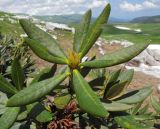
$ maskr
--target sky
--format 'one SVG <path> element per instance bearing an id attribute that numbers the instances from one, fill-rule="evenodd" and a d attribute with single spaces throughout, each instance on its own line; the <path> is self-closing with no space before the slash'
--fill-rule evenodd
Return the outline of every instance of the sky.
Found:
<path id="1" fill-rule="evenodd" d="M 110 3 L 112 8 L 111 11 L 111 15 L 109 16 L 122 19 L 130 19 L 141 16 L 145 16 L 160 15 L 160 0 L 0 0 L 0 10 L 2 11 L 14 13 L 26 13 L 32 15 L 49 15 L 78 14 L 82 14 L 87 10 L 90 8 L 92 9 L 94 17 L 98 16 L 101 11 L 107 3 Z"/>

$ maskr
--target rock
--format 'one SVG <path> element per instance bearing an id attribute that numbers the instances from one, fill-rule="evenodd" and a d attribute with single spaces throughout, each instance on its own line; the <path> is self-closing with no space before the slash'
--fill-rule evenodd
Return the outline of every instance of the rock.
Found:
<path id="1" fill-rule="evenodd" d="M 133 59 L 132 60 L 131 62 L 133 63 L 127 63 L 127 64 L 126 68 L 130 69 L 132 68 L 136 71 L 140 71 L 146 74 L 148 74 L 158 78 L 160 78 L 160 45 L 149 45 L 146 50 L 145 50 L 139 55 Z M 139 65 L 133 65 L 136 64 L 132 62 L 134 62 L 139 63 Z"/>
<path id="2" fill-rule="evenodd" d="M 132 45 L 135 44 L 126 40 L 118 41 L 120 40 L 111 40 L 110 42 L 111 46 L 113 44 L 119 44 L 125 47 L 127 47 Z"/>

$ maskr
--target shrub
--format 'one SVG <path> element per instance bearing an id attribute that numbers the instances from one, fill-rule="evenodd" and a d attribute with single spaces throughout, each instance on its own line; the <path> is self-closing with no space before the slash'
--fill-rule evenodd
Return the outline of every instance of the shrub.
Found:
<path id="1" fill-rule="evenodd" d="M 143 128 L 147 129 L 148 128 L 153 127 L 153 122 L 150 120 L 154 120 L 157 114 L 148 113 L 147 106 L 141 108 L 142 103 L 152 92 L 152 87 L 147 87 L 129 92 L 125 92 L 132 79 L 133 75 L 133 70 L 125 70 L 127 71 L 120 70 L 114 71 L 109 75 L 104 72 L 98 71 L 97 77 L 88 83 L 84 78 L 87 76 L 91 69 L 97 69 L 104 68 L 120 64 L 130 60 L 142 52 L 148 45 L 147 43 L 133 45 L 129 47 L 121 49 L 115 52 L 103 56 L 97 59 L 95 57 L 82 63 L 82 59 L 88 52 L 102 32 L 104 25 L 108 19 L 110 12 L 110 5 L 108 4 L 94 23 L 90 25 L 91 15 L 91 10 L 87 11 L 75 33 L 73 45 L 73 50 L 68 50 L 68 55 L 63 51 L 55 40 L 51 36 L 35 26 L 34 24 L 27 20 L 21 19 L 20 23 L 24 30 L 27 34 L 29 38 L 25 38 L 25 42 L 37 56 L 51 63 L 65 65 L 64 68 L 54 74 L 56 70 L 56 65 L 49 69 L 45 69 L 37 75 L 29 85 L 25 89 L 23 84 L 24 80 L 20 66 L 16 58 L 13 62 L 13 70 L 12 78 L 16 88 L 7 102 L 8 110 L 0 117 L 0 126 L 6 129 L 10 127 L 16 120 L 21 107 L 22 108 L 26 107 L 27 115 L 28 118 L 34 117 L 32 121 L 36 123 L 38 128 L 47 128 L 45 124 L 48 124 L 48 128 L 84 128 L 88 126 L 95 128 L 118 128 L 119 126 L 130 129 Z M 5 79 L 1 79 L 0 89 L 6 93 L 10 92 L 12 86 L 5 81 Z M 158 111 L 157 101 L 152 98 L 153 107 Z M 27 122 L 28 125 L 31 124 L 31 119 Z M 46 98 L 45 100 L 46 95 L 51 95 Z M 9 115 L 11 119 L 7 119 Z M 147 123 L 151 121 L 151 124 Z M 3 123 L 6 123 L 5 127 Z"/>
<path id="2" fill-rule="evenodd" d="M 0 34 L 0 73 L 4 75 L 6 76 L 4 77 L 9 77 L 9 76 L 11 72 L 11 63 L 14 58 L 14 57 L 18 57 L 20 58 L 20 62 L 25 71 L 26 76 L 27 75 L 34 69 L 33 66 L 33 62 L 30 57 L 31 57 L 30 53 L 29 52 L 29 47 L 23 43 L 23 39 L 16 38 L 10 35 L 4 35 Z"/>

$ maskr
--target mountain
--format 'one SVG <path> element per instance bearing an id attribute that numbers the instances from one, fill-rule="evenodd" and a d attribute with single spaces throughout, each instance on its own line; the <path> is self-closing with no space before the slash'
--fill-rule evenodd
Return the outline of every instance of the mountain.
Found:
<path id="1" fill-rule="evenodd" d="M 68 24 L 75 23 L 79 23 L 82 18 L 83 15 L 79 14 L 74 14 L 70 15 L 56 15 L 48 16 L 50 15 L 40 16 L 32 16 L 34 17 L 41 20 L 51 22 L 61 23 Z M 118 23 L 127 22 L 127 20 L 117 18 L 111 17 L 109 19 L 109 23 Z M 92 17 L 92 21 L 95 21 L 96 18 L 94 17 Z"/>
<path id="2" fill-rule="evenodd" d="M 134 19 L 129 22 L 134 23 L 160 23 L 160 15 L 155 15 L 157 16 L 146 16 L 134 18 Z"/>
<path id="3" fill-rule="evenodd" d="M 114 18 L 116 17 L 114 17 L 110 17 L 109 19 L 109 23 L 125 23 L 130 21 L 126 19 Z"/>
<path id="4" fill-rule="evenodd" d="M 80 20 L 82 16 L 83 15 L 78 14 L 74 14 L 72 15 L 48 15 L 40 16 L 36 15 L 32 17 L 39 19 L 40 20 L 42 20 L 48 22 L 62 23 L 66 24 L 73 23 L 78 23 Z"/>

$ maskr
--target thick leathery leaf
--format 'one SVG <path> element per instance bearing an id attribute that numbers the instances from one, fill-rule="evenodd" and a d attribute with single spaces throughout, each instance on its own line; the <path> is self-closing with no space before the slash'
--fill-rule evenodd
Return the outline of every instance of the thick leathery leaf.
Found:
<path id="1" fill-rule="evenodd" d="M 11 107 L 9 108 L 8 108 L 4 114 L 0 117 L 0 129 L 10 129 L 10 128 L 14 123 L 16 120 L 20 110 L 20 107 Z"/>
<path id="2" fill-rule="evenodd" d="M 124 63 L 130 60 L 141 53 L 144 49 L 146 49 L 149 44 L 145 43 L 140 43 L 142 44 L 137 44 L 130 46 L 126 48 L 121 48 L 123 49 L 118 50 L 115 52 L 104 55 L 102 58 L 97 59 L 93 61 L 87 61 L 80 64 L 80 66 L 90 67 L 95 68 L 101 68 L 117 65 L 123 63 Z"/>
<path id="3" fill-rule="evenodd" d="M 75 91 L 77 100 L 79 105 L 81 109 L 88 113 L 93 115 L 97 117 L 107 117 L 109 115 L 107 111 L 105 109 L 100 101 L 100 100 L 96 94 L 90 87 L 89 85 L 84 79 L 81 75 L 78 70 L 73 70 L 73 80 L 72 78 L 74 90 Z"/>
<path id="4" fill-rule="evenodd" d="M 0 91 L 0 115 L 4 113 L 6 110 L 7 109 L 6 104 L 8 100 L 8 98 L 6 94 Z"/>
<path id="5" fill-rule="evenodd" d="M 36 124 L 33 122 L 30 123 L 28 121 L 23 121 L 23 122 L 21 121 L 21 122 L 15 122 L 15 124 L 10 129 L 37 129 Z M 29 124 L 28 124 L 29 123 Z"/>
<path id="6" fill-rule="evenodd" d="M 52 120 L 52 116 L 51 112 L 47 111 L 48 110 L 43 110 L 38 116 L 37 114 L 36 120 L 40 122 L 47 122 Z"/>
<path id="7" fill-rule="evenodd" d="M 134 115 L 137 114 L 143 103 L 143 100 L 142 102 L 135 104 L 134 108 L 131 109 L 133 110 L 130 110 L 130 114 Z"/>
<path id="8" fill-rule="evenodd" d="M 32 84 L 36 82 L 38 82 L 49 78 L 53 76 L 54 76 L 55 73 L 57 68 L 57 65 L 56 64 L 54 65 L 50 68 L 45 68 L 38 73 L 34 78 L 30 84 Z"/>
<path id="9" fill-rule="evenodd" d="M 11 84 L 0 74 L 0 91 L 4 92 L 4 93 L 13 95 L 13 94 L 17 93 L 17 89 Z"/>
<path id="10" fill-rule="evenodd" d="M 121 70 L 120 68 L 119 70 L 112 72 L 110 75 L 107 83 L 111 83 L 116 82 L 120 74 Z"/>
<path id="11" fill-rule="evenodd" d="M 88 10 L 83 17 L 80 23 L 80 24 L 76 30 L 75 33 L 73 46 L 73 50 L 78 53 L 82 43 L 84 40 L 88 31 L 90 23 L 91 17 L 91 10 Z"/>
<path id="12" fill-rule="evenodd" d="M 113 100 L 114 99 L 120 97 L 123 93 L 124 90 L 127 83 L 127 81 L 123 82 L 119 82 L 115 84 L 106 92 L 105 97 L 105 98 Z"/>
<path id="13" fill-rule="evenodd" d="M 103 98 L 105 98 L 105 96 L 108 91 L 113 85 L 114 84 L 116 83 L 119 75 L 121 71 L 121 69 L 118 70 L 113 72 L 109 75 L 106 85 L 105 84 L 105 88 Z"/>
<path id="14" fill-rule="evenodd" d="M 23 19 L 19 20 L 19 21 L 22 27 L 27 34 L 30 39 L 34 39 L 39 41 L 39 45 L 40 44 L 46 47 L 49 52 L 50 53 L 58 57 L 62 57 L 66 58 L 66 56 L 63 51 L 57 43 L 55 39 L 50 35 L 37 27 L 32 23 L 28 20 Z"/>
<path id="15" fill-rule="evenodd" d="M 93 88 L 97 86 L 100 86 L 102 89 L 105 79 L 105 77 L 99 77 L 97 78 L 96 78 L 90 81 L 89 84 L 91 87 L 92 85 L 92 89 Z"/>
<path id="16" fill-rule="evenodd" d="M 91 69 L 92 68 L 85 67 L 83 68 L 81 68 L 80 71 L 81 74 L 84 78 L 90 73 Z M 95 59 L 97 57 L 95 56 L 94 56 L 89 59 L 90 61 Z M 86 61 L 88 59 L 87 57 Z M 83 60 L 83 59 L 82 58 L 82 60 Z"/>
<path id="17" fill-rule="evenodd" d="M 7 101 L 8 101 L 8 98 L 6 94 L 0 91 L 0 115 L 4 113 L 7 107 L 5 106 Z"/>
<path id="18" fill-rule="evenodd" d="M 24 85 L 24 83 L 25 79 L 23 70 L 18 59 L 19 58 L 15 58 L 12 63 L 12 68 L 11 66 L 12 72 L 11 72 L 13 83 L 14 81 L 14 84 L 18 90 L 19 90 L 23 89 Z"/>
<path id="19" fill-rule="evenodd" d="M 89 73 L 91 70 L 91 68 L 90 68 L 84 67 L 86 68 L 82 68 L 80 71 L 81 75 L 84 77 L 86 77 Z"/>
<path id="20" fill-rule="evenodd" d="M 70 69 L 68 65 L 67 66 L 63 66 L 63 67 L 59 69 L 58 73 L 61 74 L 65 73 L 66 72 L 70 72 Z"/>
<path id="21" fill-rule="evenodd" d="M 89 29 L 86 36 L 84 41 L 83 41 L 81 46 L 80 49 L 80 54 L 81 58 L 83 58 L 85 54 L 86 55 L 87 54 L 89 50 L 93 45 L 100 35 L 103 29 L 102 28 L 103 26 L 108 20 L 110 12 L 110 4 L 107 4 L 106 6 L 100 15 L 95 22 Z"/>
<path id="22" fill-rule="evenodd" d="M 60 83 L 68 76 L 68 73 L 64 73 L 63 75 L 56 75 L 55 77 L 42 81 L 35 83 L 24 89 L 19 92 L 10 98 L 7 103 L 7 106 L 20 106 L 30 104 L 34 102 L 43 97 L 49 93 Z"/>
<path id="23" fill-rule="evenodd" d="M 26 107 L 28 114 L 31 113 L 32 109 L 38 105 L 38 107 L 42 107 L 41 106 L 42 105 L 38 102 L 34 102 L 34 103 L 27 105 L 26 106 Z M 34 112 L 35 112 L 35 111 L 34 110 Z M 39 105 L 40 105 L 40 106 L 39 106 Z"/>
<path id="24" fill-rule="evenodd" d="M 129 70 L 121 71 L 120 76 L 119 74 L 118 80 L 120 80 L 121 82 L 124 81 L 122 82 L 127 81 L 127 85 L 128 83 L 129 85 L 132 80 L 134 74 L 134 70 L 132 69 Z"/>
<path id="25" fill-rule="evenodd" d="M 152 92 L 152 88 L 150 87 L 144 87 L 144 88 L 137 90 L 135 90 L 125 94 L 116 100 L 116 102 L 124 103 L 129 104 L 134 104 L 144 101 Z"/>
<path id="26" fill-rule="evenodd" d="M 145 104 L 138 112 L 138 114 L 143 115 L 143 114 L 147 114 L 148 112 L 149 104 Z"/>
<path id="27" fill-rule="evenodd" d="M 17 118 L 17 121 L 21 121 L 27 118 L 28 112 L 26 111 L 24 111 L 20 113 Z"/>
<path id="28" fill-rule="evenodd" d="M 147 126 L 143 124 L 138 123 L 134 118 L 133 116 L 119 116 L 121 117 L 116 117 L 114 118 L 117 124 L 118 123 L 122 128 L 129 129 L 149 129 L 152 127 L 148 126 Z"/>
<path id="29" fill-rule="evenodd" d="M 143 121 L 146 120 L 154 120 L 155 119 L 154 116 L 148 115 L 149 114 L 144 114 L 142 115 L 133 115 L 134 119 L 137 120 Z"/>
<path id="30" fill-rule="evenodd" d="M 47 111 L 44 106 L 45 105 L 40 104 L 42 103 L 36 102 L 35 103 L 27 105 L 28 118 L 29 117 L 31 119 L 35 119 L 39 122 L 46 122 L 51 121 L 53 117 L 51 112 Z"/>
<path id="31" fill-rule="evenodd" d="M 62 109 L 66 106 L 67 106 L 67 105 L 71 99 L 71 95 L 69 94 L 63 94 L 54 98 L 54 102 L 57 108 Z"/>
<path id="32" fill-rule="evenodd" d="M 28 39 L 30 38 L 25 38 L 25 41 L 36 55 L 41 58 L 47 61 L 54 63 L 63 64 L 67 64 L 67 59 L 62 58 L 60 57 L 56 57 L 50 54 L 47 49 L 47 48 L 43 46 L 45 45 L 39 44 L 39 41 L 38 40 Z"/>
<path id="33" fill-rule="evenodd" d="M 151 96 L 151 104 L 155 111 L 160 114 L 160 102 L 158 102 L 155 98 Z"/>
<path id="34" fill-rule="evenodd" d="M 107 111 L 123 111 L 133 108 L 133 105 L 131 105 L 120 103 L 115 102 L 107 103 L 104 102 L 102 103 L 104 107 Z"/>

